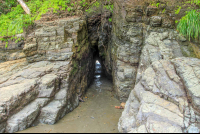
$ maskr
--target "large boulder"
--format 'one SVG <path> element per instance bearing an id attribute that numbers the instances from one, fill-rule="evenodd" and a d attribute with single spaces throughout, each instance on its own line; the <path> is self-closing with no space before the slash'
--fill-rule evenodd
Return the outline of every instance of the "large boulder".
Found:
<path id="1" fill-rule="evenodd" d="M 6 132 L 11 133 L 17 132 L 18 131 L 23 130 L 31 126 L 33 122 L 34 122 L 40 111 L 40 108 L 47 104 L 47 102 L 50 100 L 48 99 L 37 99 L 24 108 L 19 112 L 8 119 L 6 128 Z"/>
<path id="2" fill-rule="evenodd" d="M 118 124 L 118 128 L 120 132 L 135 132 L 133 133 L 142 132 L 153 132 L 162 133 L 167 131 L 172 133 L 187 132 L 199 132 L 199 108 L 198 97 L 199 92 L 197 89 L 199 85 L 200 75 L 199 71 L 200 63 L 200 59 L 190 58 L 186 58 L 182 57 L 171 60 L 161 60 L 153 62 L 144 72 L 140 80 L 132 91 L 126 103 L 126 105 Z M 192 103 L 192 105 L 189 104 Z"/>

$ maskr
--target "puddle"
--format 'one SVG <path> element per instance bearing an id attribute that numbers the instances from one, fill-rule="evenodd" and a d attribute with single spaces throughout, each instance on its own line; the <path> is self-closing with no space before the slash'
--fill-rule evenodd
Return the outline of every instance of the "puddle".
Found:
<path id="1" fill-rule="evenodd" d="M 29 128 L 23 131 L 18 131 L 21 133 L 75 133 L 117 133 L 118 131 L 118 122 L 120 117 L 123 110 L 121 109 L 115 109 L 115 106 L 119 106 L 120 102 L 115 98 L 113 93 L 112 90 L 112 82 L 106 78 L 102 76 L 101 75 L 101 65 L 97 63 L 96 65 L 96 69 L 93 83 L 87 90 L 87 92 L 83 99 L 86 102 L 80 102 L 79 106 L 76 109 L 69 113 L 56 123 L 57 124 L 52 125 L 40 124 L 34 127 Z"/>

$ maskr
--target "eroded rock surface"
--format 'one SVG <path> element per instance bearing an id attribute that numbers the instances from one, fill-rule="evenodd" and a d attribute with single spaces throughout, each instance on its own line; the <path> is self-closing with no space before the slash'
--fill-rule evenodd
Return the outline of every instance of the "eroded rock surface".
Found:
<path id="1" fill-rule="evenodd" d="M 52 62 L 40 61 L 42 62 L 33 63 L 23 67 L 18 66 L 19 70 L 13 74 L 11 73 L 7 79 L 7 80 L 0 84 L 0 93 L 1 99 L 0 103 L 2 112 L 1 113 L 1 122 L 5 122 L 8 118 L 6 132 L 14 132 L 25 129 L 25 128 L 30 127 L 40 112 L 40 108 L 47 104 L 52 97 L 54 97 L 55 93 L 59 90 L 61 75 L 63 71 L 68 72 L 68 68 L 69 62 L 65 61 L 66 62 Z M 46 101 L 44 104 L 39 105 L 39 100 Z M 31 121 L 26 122 L 29 117 Z M 4 62 L 0 65 L 3 66 Z"/>
<path id="2" fill-rule="evenodd" d="M 106 58 L 107 65 L 112 67 L 112 73 L 114 88 L 115 93 L 116 91 L 116 96 L 121 102 L 125 102 L 128 98 L 131 91 L 134 88 L 135 84 L 139 82 L 144 71 L 155 61 L 163 59 L 170 60 L 179 57 L 183 57 L 183 55 L 187 53 L 190 58 L 192 54 L 187 47 L 189 44 L 185 38 L 178 34 L 178 33 L 175 29 L 175 20 L 173 19 L 180 17 L 173 13 L 174 7 L 172 6 L 166 6 L 167 8 L 164 7 L 165 4 L 173 5 L 177 4 L 173 1 L 163 0 L 161 5 L 156 7 L 152 5 L 147 6 L 149 1 L 145 0 L 141 1 L 133 0 L 126 1 L 122 0 L 114 0 L 114 10 L 112 26 L 112 41 L 108 50 Z M 162 12 L 164 8 L 166 12 Z M 129 73 L 129 76 L 126 74 Z"/>
<path id="3" fill-rule="evenodd" d="M 57 21 L 45 22 L 36 22 L 36 30 L 29 34 L 22 52 L 26 58 L 21 57 L 17 60 L 9 61 L 0 63 L 0 132 L 6 132 L 11 133 L 26 129 L 27 128 L 33 126 L 39 122 L 47 124 L 54 124 L 65 115 L 70 112 L 78 106 L 79 102 L 78 96 L 84 94 L 85 90 L 91 81 L 92 73 L 89 76 L 90 70 L 87 68 L 92 68 L 94 64 L 92 54 L 89 47 L 87 32 L 87 26 L 85 21 L 78 17 L 63 19 Z M 81 75 L 76 75 L 80 73 Z"/>
<path id="4" fill-rule="evenodd" d="M 173 133 L 178 132 L 199 132 L 199 128 L 197 119 L 199 116 L 199 112 L 198 104 L 194 102 L 198 100 L 198 91 L 194 89 L 199 86 L 198 81 L 199 83 L 199 71 L 195 70 L 195 69 L 199 69 L 200 65 L 199 63 L 200 61 L 199 59 L 191 58 L 182 58 L 184 57 L 171 60 L 159 60 L 152 63 L 144 72 L 141 79 L 132 91 L 127 102 L 124 110 L 120 119 L 118 126 L 120 132 L 143 132 L 143 131 L 151 133 L 152 132 L 169 132 Z M 192 78 L 195 80 L 188 80 L 186 79 L 190 79 Z M 192 101 L 192 104 L 189 99 L 190 97 Z M 196 74 L 194 76 L 194 69 Z M 146 130 L 142 130 L 143 127 Z M 189 85 L 194 85 L 190 87 Z"/>
<path id="5" fill-rule="evenodd" d="M 110 12 L 106 12 L 89 17 L 73 17 L 55 20 L 56 21 L 36 21 L 34 29 L 26 36 L 26 40 L 16 44 L 10 45 L 7 50 L 0 51 L 0 132 L 15 132 L 25 129 L 38 123 L 54 124 L 66 114 L 78 106 L 79 103 L 78 98 L 84 94 L 87 87 L 91 82 L 94 74 L 94 57 L 100 61 L 107 76 L 112 76 L 113 80 L 114 90 L 118 99 L 122 102 L 127 102 L 124 111 L 119 121 L 118 127 L 120 132 L 131 132 L 135 133 L 144 132 L 199 132 L 200 127 L 200 91 L 200 63 L 199 59 L 191 58 L 185 58 L 185 54 L 190 57 L 192 53 L 188 48 L 188 41 L 174 30 L 176 20 L 180 19 L 173 13 L 175 2 L 170 0 L 163 0 L 159 6 L 147 5 L 148 1 L 128 0 L 114 0 L 114 15 Z M 112 22 L 107 21 L 112 17 Z M 166 6 L 167 3 L 174 6 Z M 0 45 L 1 49 L 5 45 Z M 95 54 L 96 50 L 98 54 Z"/>

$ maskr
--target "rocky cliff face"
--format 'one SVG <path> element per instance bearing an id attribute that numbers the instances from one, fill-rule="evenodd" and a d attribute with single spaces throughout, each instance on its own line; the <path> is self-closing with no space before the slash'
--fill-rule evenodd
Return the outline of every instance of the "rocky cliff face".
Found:
<path id="1" fill-rule="evenodd" d="M 166 8 L 165 13 L 161 12 L 163 7 L 153 7 L 132 0 L 129 1 L 115 0 L 115 10 L 113 26 L 112 49 L 113 63 L 113 75 L 115 90 L 121 102 L 122 101 L 126 101 L 126 105 L 118 124 L 118 128 L 120 132 L 129 132 L 136 133 L 149 132 L 147 133 L 156 132 L 199 132 L 199 111 L 197 102 L 198 100 L 199 79 L 200 60 L 193 58 L 185 58 L 184 52 L 192 56 L 192 52 L 188 50 L 187 46 L 188 42 L 173 29 L 175 26 L 174 20 L 178 17 L 173 13 L 174 7 Z M 168 1 L 162 1 L 161 3 L 163 4 Z"/>
<path id="2" fill-rule="evenodd" d="M 93 77 L 92 70 L 94 67 L 93 54 L 90 50 L 90 47 L 88 41 L 87 26 L 86 21 L 78 17 L 74 17 L 72 18 L 64 19 L 48 22 L 37 22 L 35 30 L 27 37 L 23 52 L 26 58 L 24 58 L 17 60 L 4 62 L 0 64 L 0 99 L 0 132 L 16 132 L 27 128 L 39 122 L 47 124 L 54 124 L 67 113 L 71 111 L 78 106 L 80 97 L 84 94 L 87 87 L 90 83 Z"/>
<path id="3" fill-rule="evenodd" d="M 125 102 L 127 99 L 136 82 L 140 79 L 142 73 L 153 61 L 163 59 L 172 59 L 176 57 L 180 57 L 184 55 L 183 54 L 187 53 L 189 57 L 192 55 L 192 51 L 188 51 L 188 42 L 174 30 L 175 26 L 175 20 L 179 18 L 184 11 L 181 10 L 180 14 L 176 15 L 174 11 L 176 5 L 175 1 L 170 1 L 164 0 L 159 3 L 160 7 L 157 7 L 146 0 L 142 1 L 131 0 L 127 1 L 120 0 L 116 0 L 114 3 L 114 8 L 112 28 L 112 43 L 109 52 L 111 54 L 112 60 L 108 63 L 112 68 L 112 73 L 115 91 L 117 96 L 121 102 Z"/>
<path id="4" fill-rule="evenodd" d="M 118 126 L 120 132 L 163 132 L 163 133 L 167 131 L 172 133 L 177 132 L 199 132 L 199 110 L 197 102 L 199 97 L 198 93 L 199 85 L 199 74 L 200 64 L 200 60 L 192 58 L 182 58 L 176 58 L 172 60 L 159 60 L 152 63 L 143 73 L 141 78 L 132 91 L 127 102 L 124 110 L 120 119 Z"/>

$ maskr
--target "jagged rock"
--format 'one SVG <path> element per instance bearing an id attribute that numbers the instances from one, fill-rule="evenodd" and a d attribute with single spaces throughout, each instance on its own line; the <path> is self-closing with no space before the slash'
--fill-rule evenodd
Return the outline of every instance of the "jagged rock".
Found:
<path id="1" fill-rule="evenodd" d="M 146 10 L 146 14 L 149 16 L 153 15 L 154 14 L 155 14 L 158 9 L 157 7 L 149 6 L 148 6 Z"/>
<path id="2" fill-rule="evenodd" d="M 158 16 L 152 16 L 150 19 L 150 25 L 153 27 L 157 27 L 161 26 L 162 21 L 162 17 Z"/>
<path id="3" fill-rule="evenodd" d="M 147 120 L 146 125 L 145 123 L 148 132 L 152 132 L 154 129 L 154 132 L 165 132 L 166 128 L 168 128 L 170 132 L 182 132 L 180 128 L 183 127 L 183 114 L 180 113 L 179 107 L 174 104 L 163 99 L 158 96 L 155 95 L 150 92 L 144 90 L 140 83 L 138 83 L 135 88 L 137 96 L 138 97 L 140 102 L 140 106 L 138 105 L 138 101 L 135 97 L 133 97 L 134 91 L 132 91 L 132 96 L 130 96 L 128 101 L 128 105 L 126 104 L 124 112 L 123 112 L 121 117 L 119 123 L 118 127 L 120 132 L 139 131 L 137 130 L 133 130 L 133 128 L 138 130 L 137 126 Z M 133 111 L 129 108 L 131 107 L 135 109 L 139 109 L 139 111 L 135 110 Z M 162 126 L 164 125 L 166 127 L 161 127 L 161 126 L 162 125 L 157 122 L 163 122 Z M 133 101 L 130 101 L 130 97 L 134 98 L 135 98 Z M 152 128 L 151 124 L 152 124 L 156 125 L 154 127 L 156 128 Z M 174 128 L 173 127 L 173 126 L 178 126 Z M 130 109 L 127 111 L 126 109 Z M 172 128 L 168 127 L 171 126 Z M 132 121 L 132 123 L 129 122 Z M 123 122 L 125 123 L 120 123 Z"/>
<path id="4" fill-rule="evenodd" d="M 39 121 L 42 123 L 53 125 L 54 124 L 61 118 L 62 118 L 63 113 L 67 112 L 65 111 L 67 110 L 64 110 L 67 104 L 67 89 L 62 89 L 55 95 L 55 99 L 46 106 L 43 109 L 42 107 L 41 113 L 39 117 Z"/>
<path id="5" fill-rule="evenodd" d="M 177 39 L 183 42 L 187 41 L 185 37 L 183 35 L 179 34 L 177 35 Z"/>
<path id="6" fill-rule="evenodd" d="M 48 51 L 46 55 L 47 56 L 47 60 L 50 61 L 56 61 L 56 60 L 60 61 L 64 61 L 70 59 L 70 58 L 73 54 L 73 52 L 70 52 L 67 50 L 68 51 L 64 50 L 65 51 L 59 50 L 61 51 Z"/>
<path id="7" fill-rule="evenodd" d="M 136 83 L 141 79 L 141 76 L 146 69 L 155 61 L 159 60 L 164 59 L 168 60 L 171 59 L 178 57 L 182 57 L 184 55 L 182 55 L 180 46 L 176 40 L 171 41 L 170 39 L 169 32 L 158 33 L 156 32 L 151 32 L 149 36 L 147 36 L 145 41 L 145 45 L 142 51 L 139 67 L 138 67 Z"/>
<path id="8" fill-rule="evenodd" d="M 183 81 L 190 101 L 192 102 L 193 106 L 199 110 L 200 110 L 200 94 L 199 90 L 200 88 L 200 61 L 199 59 L 191 58 L 177 58 L 173 60 L 172 61 L 176 68 L 176 70 L 178 74 Z"/>
<path id="9" fill-rule="evenodd" d="M 17 132 L 18 131 L 23 130 L 31 126 L 34 121 L 38 115 L 40 110 L 40 107 L 42 107 L 48 103 L 49 99 L 36 99 L 36 100 L 24 108 L 19 112 L 8 119 L 6 128 L 6 132 L 11 133 Z"/>
<path id="10" fill-rule="evenodd" d="M 182 128 L 180 126 L 169 124 L 171 123 L 160 121 L 161 120 L 151 119 L 153 118 L 147 120 L 146 128 L 148 133 L 167 133 L 165 132 L 170 133 L 182 133 Z"/>
<path id="11" fill-rule="evenodd" d="M 153 93 L 164 97 L 173 100 L 178 103 L 178 98 L 182 97 L 186 97 L 186 96 L 183 85 L 179 77 L 176 73 L 172 64 L 168 61 L 156 61 L 145 71 L 143 76 L 141 80 L 142 85 L 144 86 L 146 90 L 153 92 Z"/>
<path id="12" fill-rule="evenodd" d="M 58 75 L 53 74 L 47 74 L 53 71 L 54 72 L 58 74 L 62 74 L 63 76 L 65 75 L 67 70 L 64 69 L 68 68 L 68 66 L 69 62 L 63 62 L 53 63 L 44 61 L 31 64 L 27 65 L 29 66 L 24 66 L 24 60 L 20 60 L 17 62 L 8 62 L 12 64 L 10 64 L 4 70 L 8 70 L 8 71 L 12 69 L 12 71 L 8 73 L 4 73 L 8 75 L 8 77 L 4 77 L 7 79 L 0 79 L 3 80 L 0 85 L 0 90 L 1 90 L 0 94 L 1 98 L 0 103 L 1 111 L 0 115 L 6 119 L 6 116 L 19 111 L 22 107 L 26 105 L 38 97 L 38 93 L 40 98 L 41 97 L 52 97 L 59 88 L 59 84 L 60 84 Z M 2 68 L 2 73 L 3 75 L 3 71 L 4 64 L 7 65 L 7 63 L 6 62 L 1 64 Z M 14 64 L 14 67 L 11 65 Z M 41 79 L 40 81 L 40 77 L 42 77 Z M 50 90 L 46 90 L 49 89 L 50 87 Z M 39 93 L 40 90 L 40 95 Z"/>
<path id="13" fill-rule="evenodd" d="M 18 111 L 20 107 L 18 106 L 23 106 L 27 104 L 36 98 L 38 93 L 37 84 L 37 83 L 36 79 L 28 79 L 26 80 L 25 80 L 19 84 L 16 84 L 5 87 L 0 88 L 1 92 L 0 93 L 1 98 L 0 102 L 0 106 L 5 105 L 7 105 L 3 107 L 6 108 L 6 115 L 8 115 L 12 113 L 17 111 L 18 108 Z M 24 95 L 25 93 L 25 97 Z"/>
<path id="14" fill-rule="evenodd" d="M 133 90 L 132 90 L 127 101 L 126 102 L 125 108 L 123 112 L 122 111 L 122 115 L 119 120 L 118 124 L 118 128 L 119 132 L 123 132 L 126 133 L 131 131 L 135 131 L 131 128 L 135 128 L 136 126 L 136 122 L 135 113 L 137 113 L 139 109 L 140 104 L 137 98 L 136 98 L 134 93 Z"/>
<path id="15" fill-rule="evenodd" d="M 194 125 L 196 124 L 191 124 L 188 128 L 188 130 L 187 128 L 188 133 L 199 133 L 200 132 L 199 128 Z"/>
<path id="16" fill-rule="evenodd" d="M 162 21 L 162 27 L 167 28 L 173 28 L 175 24 L 173 20 L 170 20 L 170 19 L 166 17 L 167 18 L 163 18 Z"/>
<path id="17" fill-rule="evenodd" d="M 38 29 L 36 30 L 35 35 L 37 37 L 45 37 L 56 36 L 56 30 L 55 29 L 59 27 L 53 28 L 55 27 L 47 27 L 45 30 L 44 28 Z"/>
<path id="18" fill-rule="evenodd" d="M 23 47 L 23 51 L 27 57 L 32 56 L 36 53 L 38 45 L 36 43 L 34 44 L 25 44 L 24 49 Z"/>
<path id="19" fill-rule="evenodd" d="M 146 126 L 144 125 L 139 126 L 137 129 L 133 129 L 128 133 L 147 133 Z"/>
<path id="20" fill-rule="evenodd" d="M 80 17 L 75 17 L 48 22 L 36 22 L 36 28 L 27 37 L 26 43 L 23 51 L 26 57 L 23 59 L 0 63 L 0 132 L 5 132 L 5 127 L 7 132 L 16 132 L 27 128 L 40 122 L 50 124 L 54 124 L 65 115 L 77 107 L 79 103 L 78 94 L 82 94 L 91 82 L 93 75 L 92 71 L 88 68 L 94 69 L 93 53 L 89 48 L 87 28 L 86 21 L 81 19 Z M 75 70 L 82 75 L 77 75 L 72 72 Z M 81 87 L 79 91 L 77 91 L 77 87 Z M 78 59 L 74 59 L 74 57 L 78 57 Z M 9 57 L 14 57 L 14 54 Z M 1 57 L 0 60 L 4 60 Z M 75 65 L 74 63 L 79 63 Z"/>
<path id="21" fill-rule="evenodd" d="M 41 89 L 39 94 L 38 97 L 43 98 L 48 97 L 52 97 L 56 94 L 55 93 L 59 88 L 59 79 L 57 75 L 53 74 L 48 74 L 44 76 L 41 78 L 41 84 L 40 89 Z"/>
<path id="22" fill-rule="evenodd" d="M 0 123 L 0 133 L 4 133 L 6 128 L 6 122 L 2 123 Z"/>
<path id="23" fill-rule="evenodd" d="M 0 64 L 2 60 L 2 62 L 8 61 L 11 61 L 24 58 L 26 57 L 24 53 L 22 51 L 19 51 L 15 52 L 5 52 L 1 53 L 0 51 Z"/>
<path id="24" fill-rule="evenodd" d="M 120 10 L 123 6 L 117 2 L 115 2 L 117 7 L 116 6 L 116 11 L 120 13 L 114 17 L 115 21 L 115 23 L 112 27 L 114 31 L 112 33 L 112 41 L 113 41 L 109 47 L 110 47 L 109 51 L 110 55 L 106 56 L 106 60 L 111 62 L 109 63 L 105 63 L 114 71 L 112 74 L 114 85 L 114 89 L 117 95 L 117 96 L 120 100 L 120 102 L 122 102 L 126 101 L 131 90 L 134 86 L 137 68 L 139 62 L 141 49 L 142 49 L 143 39 L 142 41 L 143 30 L 143 26 L 139 23 L 133 23 L 133 21 L 141 22 L 142 20 L 143 11 L 141 7 L 137 7 L 137 6 L 130 10 L 128 9 L 122 9 L 125 11 L 121 12 Z M 124 73 L 128 74 L 123 70 L 127 71 L 124 69 L 131 69 L 133 70 L 130 78 L 127 74 L 125 77 Z M 121 21 L 125 22 L 127 23 L 122 24 Z M 117 75 L 119 74 L 120 76 Z"/>
<path id="25" fill-rule="evenodd" d="M 180 57 L 182 58 L 177 58 L 170 61 L 168 60 L 161 60 L 153 62 L 144 72 L 140 80 L 132 91 L 126 103 L 126 105 L 119 122 L 118 127 L 120 132 L 140 132 L 140 126 L 145 125 L 146 131 L 150 133 L 153 132 L 170 132 L 174 133 L 175 132 L 179 133 L 184 132 L 199 132 L 199 129 L 197 125 L 188 125 L 197 120 L 199 107 L 198 106 L 198 97 L 198 91 L 196 90 L 194 85 L 199 86 L 199 81 L 200 77 L 199 72 L 199 67 L 200 63 L 199 59 Z M 191 98 L 193 106 L 189 107 L 187 98 Z M 197 108 L 196 110 L 192 107 Z"/>

